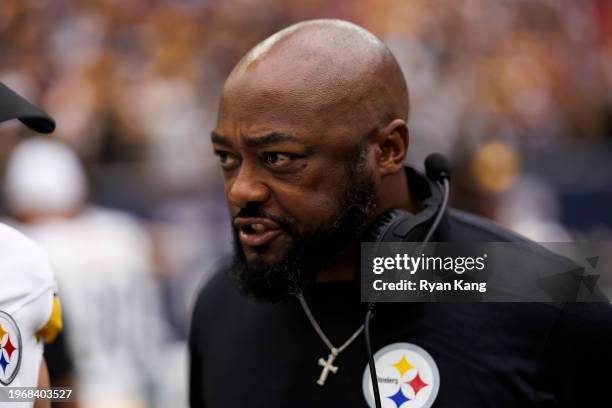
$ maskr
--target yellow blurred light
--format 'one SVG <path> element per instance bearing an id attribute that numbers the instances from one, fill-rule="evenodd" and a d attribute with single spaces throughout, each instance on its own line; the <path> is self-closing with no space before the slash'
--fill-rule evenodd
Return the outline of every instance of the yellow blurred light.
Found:
<path id="1" fill-rule="evenodd" d="M 472 175 L 476 184 L 488 192 L 499 193 L 506 190 L 511 187 L 514 183 L 518 174 L 520 163 L 519 154 L 513 146 L 501 141 L 491 141 L 484 144 L 477 149 L 473 157 L 471 165 Z"/>

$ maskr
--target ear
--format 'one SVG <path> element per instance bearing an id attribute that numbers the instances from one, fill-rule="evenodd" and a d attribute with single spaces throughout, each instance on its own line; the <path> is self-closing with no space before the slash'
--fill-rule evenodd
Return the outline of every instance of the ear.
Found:
<path id="1" fill-rule="evenodd" d="M 382 129 L 377 136 L 378 151 L 377 164 L 380 176 L 382 177 L 399 172 L 403 169 L 409 143 L 409 135 L 407 126 L 405 121 L 401 119 L 395 119 Z"/>

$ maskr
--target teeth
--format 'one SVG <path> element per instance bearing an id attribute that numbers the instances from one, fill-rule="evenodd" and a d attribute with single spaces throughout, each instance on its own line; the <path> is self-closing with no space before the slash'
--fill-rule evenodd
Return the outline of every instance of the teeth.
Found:
<path id="1" fill-rule="evenodd" d="M 266 230 L 266 227 L 262 224 L 256 223 L 258 224 L 251 224 L 251 228 L 255 231 L 262 231 Z"/>

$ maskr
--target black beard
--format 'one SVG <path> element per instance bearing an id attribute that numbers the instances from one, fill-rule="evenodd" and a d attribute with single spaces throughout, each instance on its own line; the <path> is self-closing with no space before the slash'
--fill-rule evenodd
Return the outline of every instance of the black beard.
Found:
<path id="1" fill-rule="evenodd" d="M 291 226 L 290 221 L 273 218 L 293 240 L 294 244 L 281 261 L 273 264 L 247 262 L 238 238 L 238 231 L 233 228 L 235 253 L 232 271 L 238 280 L 243 291 L 262 301 L 276 302 L 301 292 L 307 287 L 314 284 L 318 272 L 323 268 L 336 256 L 345 250 L 353 240 L 364 232 L 367 227 L 368 216 L 372 210 L 376 199 L 376 189 L 372 175 L 366 165 L 365 151 L 361 146 L 351 156 L 347 166 L 349 185 L 338 204 L 339 212 L 330 222 L 320 226 L 316 231 L 305 236 L 299 236 Z M 259 209 L 246 207 L 238 216 L 265 217 L 272 218 Z"/>

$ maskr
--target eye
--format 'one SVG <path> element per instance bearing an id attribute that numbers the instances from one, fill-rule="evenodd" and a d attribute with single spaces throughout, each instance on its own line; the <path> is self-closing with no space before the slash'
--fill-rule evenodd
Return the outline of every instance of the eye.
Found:
<path id="1" fill-rule="evenodd" d="M 268 166 L 273 167 L 282 167 L 290 164 L 295 157 L 294 155 L 287 153 L 269 152 L 263 154 L 263 160 Z"/>
<path id="2" fill-rule="evenodd" d="M 217 150 L 215 153 L 219 160 L 221 166 L 224 170 L 228 170 L 231 169 L 237 165 L 239 161 L 237 157 L 234 155 L 226 151 Z"/>

